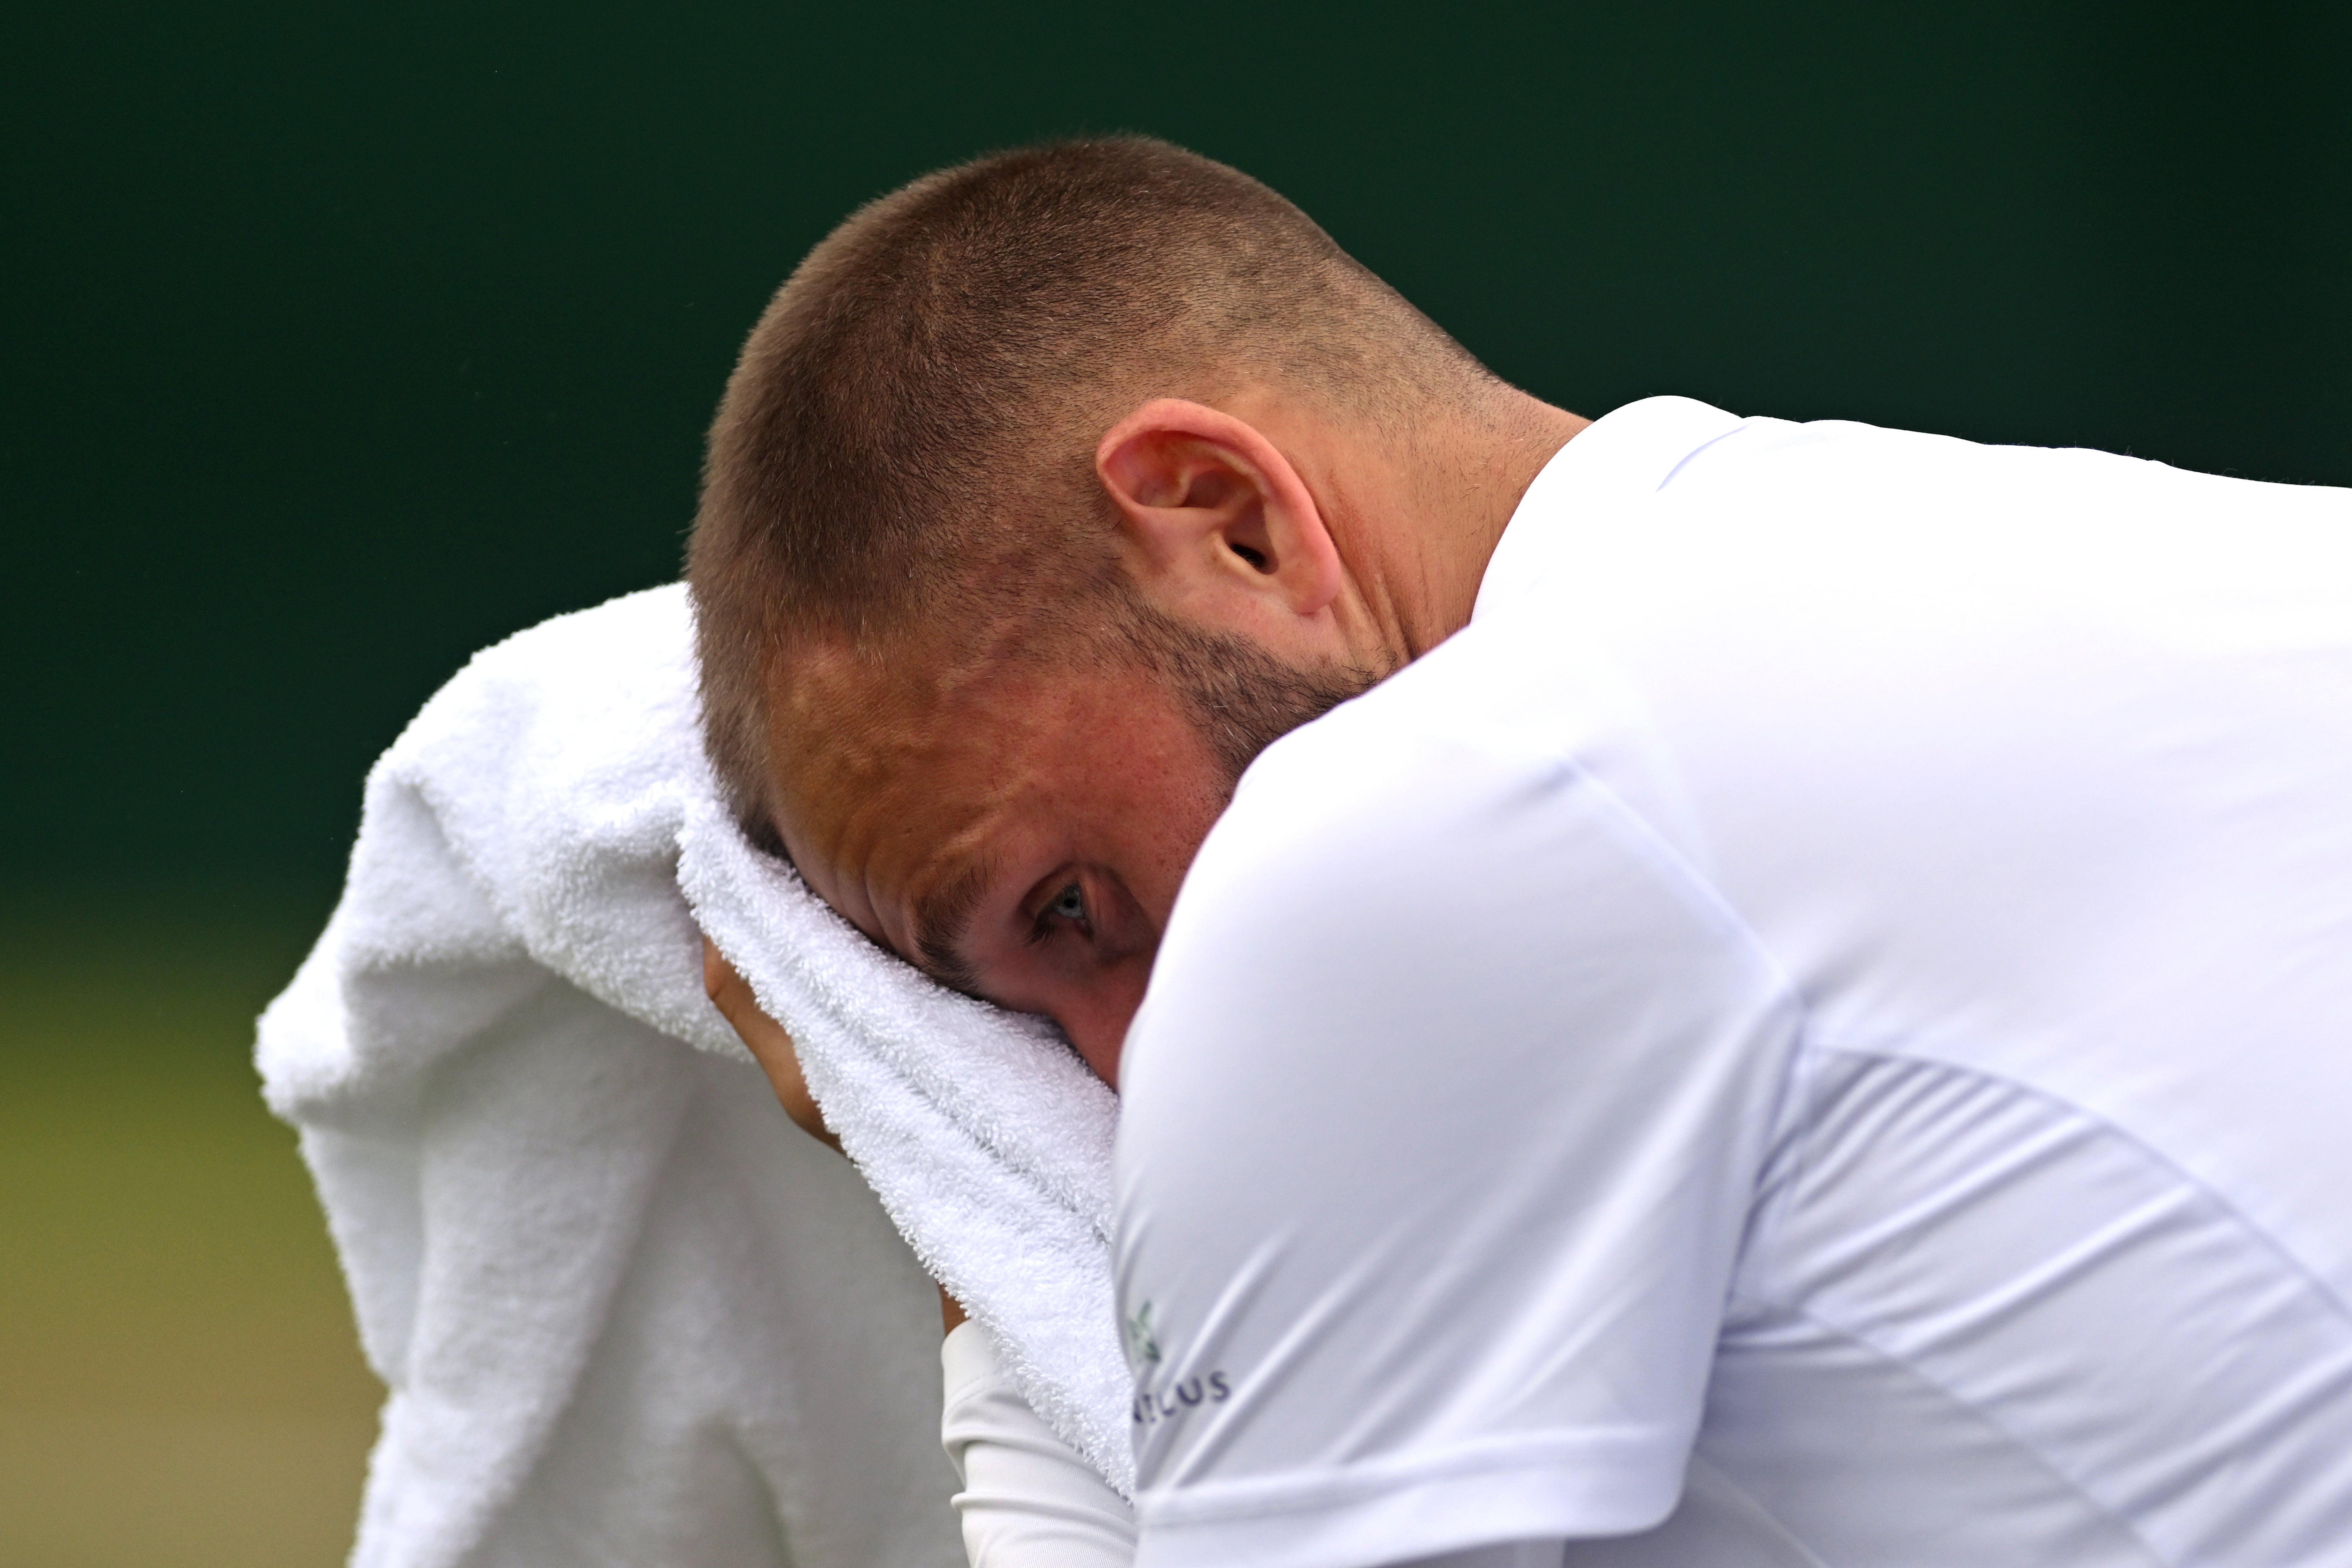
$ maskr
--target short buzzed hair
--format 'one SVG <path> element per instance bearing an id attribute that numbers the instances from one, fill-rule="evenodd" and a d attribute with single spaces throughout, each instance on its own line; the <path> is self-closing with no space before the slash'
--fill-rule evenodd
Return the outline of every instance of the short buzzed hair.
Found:
<path id="1" fill-rule="evenodd" d="M 1407 419 L 1428 400 L 1493 381 L 1485 368 L 1285 199 L 1238 171 L 1158 140 L 1127 137 L 1025 147 L 929 174 L 859 209 L 815 247 L 778 293 L 748 340 L 713 426 L 687 571 L 696 609 L 707 747 L 744 825 L 768 843 L 769 687 L 795 647 L 826 637 L 866 649 L 908 633 L 1034 628 L 1013 642 L 1042 655 L 1080 637 L 1164 668 L 1185 640 L 1157 635 L 1121 563 L 1115 515 L 1093 476 L 1094 446 L 1109 423 L 1153 395 L 1211 402 L 1254 381 L 1284 382 L 1371 420 Z M 1269 737 L 1213 733 L 1211 742 L 1235 758 Z"/>

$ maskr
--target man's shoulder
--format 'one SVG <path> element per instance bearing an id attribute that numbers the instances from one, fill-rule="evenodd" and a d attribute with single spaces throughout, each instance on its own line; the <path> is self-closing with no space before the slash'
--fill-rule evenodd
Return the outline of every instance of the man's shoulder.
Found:
<path id="1" fill-rule="evenodd" d="M 1362 695 L 1275 742 L 1244 775 L 1227 816 L 1247 823 L 1265 822 L 1297 839 L 1315 823 L 1357 823 L 1397 814 L 1410 821 L 1457 792 L 1476 790 L 1498 774 L 1521 773 L 1563 756 L 1563 716 L 1557 700 L 1558 671 L 1526 656 L 1491 630 L 1474 624 Z"/>
<path id="2" fill-rule="evenodd" d="M 1619 737 L 1593 724 L 1600 705 L 1555 685 L 1556 670 L 1530 670 L 1508 642 L 1474 627 L 1365 695 L 1276 743 L 1251 770 L 1191 867 L 1164 936 L 1129 1055 L 1148 1063 L 1156 1037 L 1264 1039 L 1271 1018 L 1366 1040 L 1398 1036 L 1396 1019 L 1375 1028 L 1364 1009 L 1476 1006 L 1446 1027 L 1548 1030 L 1618 988 L 1685 987 L 1700 972 L 1721 978 L 1718 993 L 1763 994 L 1772 983 L 1755 944 L 1676 835 L 1628 781 L 1637 776 L 1611 755 Z M 1405 1034 L 1424 1038 L 1440 1025 L 1426 1017 Z M 1603 975 L 1586 956 L 1613 954 Z"/>
<path id="3" fill-rule="evenodd" d="M 1466 841 L 1528 843 L 1529 856 L 1559 853 L 1559 820 L 1579 793 L 1625 794 L 1594 770 L 1595 737 L 1606 727 L 1604 683 L 1554 650 L 1531 652 L 1496 632 L 1475 624 L 1370 691 L 1276 742 L 1250 768 L 1188 875 L 1181 905 L 1213 921 L 1246 928 L 1261 922 L 1347 920 L 1368 911 L 1333 907 L 1374 896 L 1383 904 L 1455 897 Z M 1647 836 L 1637 789 L 1612 805 L 1635 836 Z"/>

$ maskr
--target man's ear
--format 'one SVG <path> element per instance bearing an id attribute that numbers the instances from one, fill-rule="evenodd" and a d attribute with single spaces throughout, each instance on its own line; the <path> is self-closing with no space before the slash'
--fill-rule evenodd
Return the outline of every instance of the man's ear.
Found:
<path id="1" fill-rule="evenodd" d="M 1337 599 L 1342 586 L 1342 563 L 1315 499 L 1289 461 L 1255 426 L 1219 411 L 1184 400 L 1157 399 L 1139 406 L 1104 434 L 1095 456 L 1098 480 L 1120 514 L 1140 565 L 1147 594 L 1171 607 L 1189 601 L 1195 617 L 1215 622 L 1258 618 L 1265 607 L 1277 606 L 1297 616 L 1313 618 Z"/>

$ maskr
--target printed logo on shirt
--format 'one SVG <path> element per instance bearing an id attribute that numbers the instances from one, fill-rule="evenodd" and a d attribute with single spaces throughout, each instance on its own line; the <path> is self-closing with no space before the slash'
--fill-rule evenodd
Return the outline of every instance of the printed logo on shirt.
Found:
<path id="1" fill-rule="evenodd" d="M 1222 1404 L 1232 1396 L 1232 1388 L 1226 1373 L 1221 1370 L 1208 1374 L 1205 1378 L 1183 1379 L 1166 1391 L 1142 1390 L 1137 1395 L 1132 1406 L 1132 1420 L 1136 1426 L 1148 1427 L 1181 1416 L 1189 1408 L 1204 1404 Z"/>
<path id="2" fill-rule="evenodd" d="M 1139 1426 L 1150 1426 L 1181 1414 L 1184 1410 L 1205 1403 L 1221 1404 L 1231 1396 L 1232 1389 L 1227 1375 L 1220 1369 L 1203 1376 L 1181 1380 L 1166 1392 L 1143 1387 L 1136 1396 L 1132 1407 L 1133 1422 Z M 1129 1360 L 1138 1369 L 1139 1382 L 1149 1378 L 1163 1358 L 1153 1321 L 1153 1303 L 1147 1300 L 1124 1320 Z"/>
<path id="3" fill-rule="evenodd" d="M 1157 1364 L 1162 1355 L 1152 1326 L 1153 1303 L 1147 1299 L 1125 1322 L 1129 1358 L 1131 1363 Z"/>

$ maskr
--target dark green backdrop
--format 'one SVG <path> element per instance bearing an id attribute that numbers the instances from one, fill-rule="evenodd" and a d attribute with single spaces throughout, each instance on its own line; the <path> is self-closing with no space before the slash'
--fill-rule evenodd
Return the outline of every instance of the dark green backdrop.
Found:
<path id="1" fill-rule="evenodd" d="M 672 575 L 693 501 L 699 434 L 741 333 L 800 253 L 852 204 L 940 162 L 1052 132 L 1148 129 L 1240 164 L 1282 189 L 1507 375 L 1586 414 L 1664 390 L 1776 415 L 1842 415 L 2000 440 L 2094 444 L 2259 477 L 2352 484 L 2352 6 L 2021 5 L 1357 7 L 857 6 L 247 4 L 49 6 L 4 24 L 6 501 L 5 863 L 19 889 L 77 879 L 293 884 L 321 899 L 340 871 L 365 764 L 470 649 L 537 618 Z"/>

